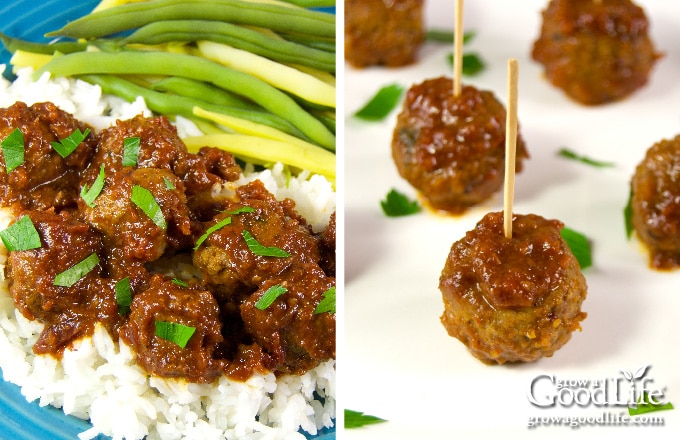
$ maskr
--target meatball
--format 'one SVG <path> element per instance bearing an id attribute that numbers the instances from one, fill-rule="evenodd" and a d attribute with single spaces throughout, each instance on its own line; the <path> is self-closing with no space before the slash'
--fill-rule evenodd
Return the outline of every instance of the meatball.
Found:
<path id="1" fill-rule="evenodd" d="M 152 277 L 150 288 L 135 296 L 131 304 L 129 320 L 121 329 L 121 335 L 135 350 L 138 363 L 152 374 L 163 377 L 182 377 L 192 382 L 207 383 L 220 376 L 225 363 L 212 355 L 222 341 L 221 326 L 219 319 L 219 309 L 211 293 L 199 287 L 183 287 L 159 275 Z M 195 329 L 184 349 L 175 342 L 156 336 L 156 322 L 163 322 L 181 324 Z"/>
<path id="2" fill-rule="evenodd" d="M 102 192 L 94 201 L 94 208 L 79 200 L 79 216 L 101 234 L 108 253 L 107 268 L 112 278 L 119 279 L 129 275 L 134 292 L 146 287 L 149 275 L 143 264 L 158 260 L 168 251 L 187 248 L 193 243 L 191 231 L 190 215 L 183 192 L 182 182 L 168 170 L 152 168 L 132 168 L 106 175 L 106 181 Z M 152 218 L 133 202 L 132 193 L 135 186 L 148 190 L 159 207 L 166 224 L 164 228 L 157 225 Z"/>
<path id="3" fill-rule="evenodd" d="M 126 139 L 139 137 L 139 150 L 137 158 L 137 166 L 141 168 L 158 168 L 172 171 L 175 165 L 186 153 L 186 147 L 177 134 L 176 128 L 163 116 L 149 118 L 139 115 L 129 120 L 117 121 L 115 125 L 102 131 L 100 135 L 101 139 L 94 156 L 86 180 L 94 180 L 99 172 L 101 165 L 104 165 L 107 175 L 123 169 L 124 144 Z"/>
<path id="4" fill-rule="evenodd" d="M 345 0 L 345 59 L 354 66 L 360 68 L 376 65 L 384 65 L 390 67 L 404 66 L 415 61 L 418 49 L 424 40 L 424 25 L 423 6 L 424 0 Z"/>
<path id="5" fill-rule="evenodd" d="M 256 342 L 272 355 L 277 363 L 277 371 L 283 373 L 300 374 L 315 367 L 322 361 L 335 357 L 335 315 L 331 313 L 315 313 L 316 308 L 326 291 L 335 285 L 335 279 L 329 277 L 316 265 L 299 265 L 285 272 L 285 278 L 268 280 L 261 284 L 260 288 L 241 305 L 241 313 L 246 329 Z M 255 305 L 268 290 L 275 286 L 281 286 L 287 290 L 271 304 L 262 310 Z"/>
<path id="6" fill-rule="evenodd" d="M 577 260 L 560 234 L 563 224 L 556 220 L 548 220 L 536 215 L 516 215 L 513 219 L 513 238 L 506 238 L 503 231 L 503 212 L 488 213 L 465 237 L 453 244 L 441 275 L 439 287 L 442 293 L 445 311 L 440 319 L 449 334 L 464 343 L 473 355 L 485 363 L 530 362 L 545 356 L 550 357 L 570 339 L 572 330 L 580 330 L 580 323 L 587 315 L 581 311 L 581 305 L 586 296 L 587 286 Z"/>
<path id="7" fill-rule="evenodd" d="M 648 149 L 644 159 L 637 166 L 631 182 L 632 197 L 631 202 L 633 227 L 641 240 L 650 250 L 650 266 L 657 269 L 673 269 L 680 266 L 680 176 L 677 171 L 680 167 L 680 134 L 674 138 L 669 140 L 661 140 Z"/>
<path id="8" fill-rule="evenodd" d="M 5 140 L 16 128 L 22 132 L 24 139 L 24 162 L 9 173 L 6 172 L 4 155 L 0 155 L 0 165 L 4 168 L 0 174 L 0 205 L 5 206 L 12 206 L 15 213 L 23 209 L 48 209 L 52 207 L 59 209 L 74 206 L 79 196 L 77 185 L 82 171 L 87 167 L 89 160 L 94 153 L 97 140 L 91 131 L 83 142 L 70 154 L 63 159 L 51 145 L 52 142 L 57 142 L 70 136 L 76 129 L 84 133 L 89 127 L 85 124 L 78 121 L 71 115 L 63 111 L 51 103 L 38 103 L 29 107 L 24 103 L 18 102 L 8 108 L 0 109 L 0 139 Z"/>
<path id="9" fill-rule="evenodd" d="M 103 243 L 98 234 L 87 225 L 65 214 L 60 215 L 47 211 L 27 211 L 20 215 L 28 215 L 36 228 L 41 240 L 41 248 L 11 252 L 8 259 L 7 272 L 8 286 L 18 310 L 28 319 L 36 319 L 46 324 L 45 328 L 34 347 L 35 353 L 58 353 L 74 340 L 92 333 L 95 321 L 103 322 L 111 330 L 118 322 L 118 311 L 113 283 L 103 278 L 103 261 L 69 287 L 54 284 L 57 275 L 79 263 L 95 252 L 103 260 L 104 256 Z"/>
<path id="10" fill-rule="evenodd" d="M 505 154 L 506 110 L 491 92 L 479 90 L 471 86 L 464 86 L 458 96 L 453 95 L 453 83 L 450 78 L 438 77 L 412 86 L 408 91 L 392 137 L 392 155 L 399 174 L 420 192 L 425 201 L 434 208 L 456 214 L 487 199 L 502 188 L 504 178 Z M 516 172 L 522 171 L 522 160 L 529 157 L 522 137 L 518 134 L 516 149 Z"/>
<path id="11" fill-rule="evenodd" d="M 230 217 L 231 223 L 211 233 L 205 242 L 194 252 L 193 261 L 195 266 L 201 270 L 205 283 L 226 296 L 245 290 L 248 294 L 257 289 L 262 282 L 270 278 L 276 278 L 290 266 L 299 262 L 306 263 L 318 263 L 320 256 L 318 241 L 308 224 L 294 212 L 292 200 L 280 202 L 267 192 L 261 181 L 257 180 L 237 189 L 238 200 L 232 203 L 221 213 L 205 225 L 205 230 Z M 243 236 L 243 231 L 248 231 L 258 243 L 264 246 L 281 248 L 291 256 L 283 258 L 260 255 L 250 250 Z M 252 212 L 243 211 L 244 207 Z"/>
<path id="12" fill-rule="evenodd" d="M 321 258 L 319 264 L 328 276 L 335 276 L 336 270 L 336 213 L 332 212 L 329 223 L 319 236 L 319 243 L 321 254 Z"/>
<path id="13" fill-rule="evenodd" d="M 649 23 L 643 9 L 629 0 L 552 0 L 542 14 L 543 21 L 540 35 L 533 45 L 532 58 L 543 66 L 548 80 L 555 86 L 561 89 L 572 99 L 586 105 L 597 105 L 619 100 L 631 94 L 646 84 L 651 70 L 660 56 L 655 50 L 648 34 Z"/>

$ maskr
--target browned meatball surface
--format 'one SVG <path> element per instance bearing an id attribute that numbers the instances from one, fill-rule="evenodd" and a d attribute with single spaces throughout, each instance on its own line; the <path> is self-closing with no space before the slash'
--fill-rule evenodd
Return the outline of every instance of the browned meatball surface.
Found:
<path id="1" fill-rule="evenodd" d="M 149 289 L 135 296 L 131 304 L 129 321 L 121 330 L 121 334 L 135 350 L 138 363 L 152 374 L 164 377 L 184 377 L 193 382 L 210 382 L 221 374 L 225 362 L 213 357 L 213 353 L 222 340 L 218 306 L 210 292 L 199 287 L 185 287 L 159 276 L 153 276 Z M 156 336 L 156 326 L 158 321 L 179 324 L 195 329 L 184 348 L 172 341 Z"/>
<path id="2" fill-rule="evenodd" d="M 464 86 L 459 96 L 454 96 L 452 78 L 438 77 L 413 85 L 408 91 L 392 137 L 392 155 L 400 175 L 419 191 L 424 199 L 435 209 L 458 213 L 487 199 L 502 188 L 504 178 L 505 152 L 506 110 L 491 92 L 479 90 L 471 86 Z M 529 157 L 522 136 L 517 134 L 516 172 L 522 171 L 522 161 Z"/>
<path id="3" fill-rule="evenodd" d="M 52 103 L 38 103 L 29 107 L 20 101 L 8 108 L 0 109 L 0 140 L 5 140 L 16 128 L 22 132 L 24 140 L 24 163 L 7 174 L 4 155 L 0 154 L 0 164 L 2 168 L 0 175 L 0 205 L 11 206 L 15 212 L 25 209 L 46 209 L 53 207 L 58 209 L 75 205 L 79 192 L 76 184 L 80 178 L 80 173 L 87 167 L 89 159 L 94 153 L 97 140 L 92 132 L 84 140 L 70 155 L 62 158 L 50 144 L 67 138 L 77 129 L 83 132 L 88 129 L 87 125 L 78 121 L 71 115 L 61 110 Z"/>
<path id="4" fill-rule="evenodd" d="M 359 68 L 376 65 L 382 65 L 390 67 L 404 66 L 416 60 L 418 50 L 424 39 L 424 25 L 423 6 L 424 0 L 345 0 L 345 59 L 352 65 Z"/>
<path id="5" fill-rule="evenodd" d="M 441 275 L 439 287 L 442 293 L 445 311 L 440 319 L 449 334 L 464 343 L 473 355 L 485 363 L 530 362 L 545 356 L 550 357 L 570 339 L 572 330 L 580 330 L 580 323 L 587 315 L 581 311 L 581 305 L 586 296 L 587 286 L 577 260 L 560 234 L 563 224 L 556 220 L 548 220 L 536 215 L 515 215 L 513 219 L 513 237 L 509 240 L 503 233 L 503 212 L 488 213 L 464 238 L 453 244 Z"/>
<path id="6" fill-rule="evenodd" d="M 282 279 L 271 279 L 261 284 L 260 288 L 240 306 L 246 330 L 277 362 L 277 372 L 299 374 L 318 365 L 320 361 L 335 358 L 335 315 L 330 313 L 315 313 L 316 308 L 323 298 L 323 294 L 335 285 L 335 279 L 328 277 L 317 265 L 300 265 L 288 270 Z M 282 286 L 286 291 L 269 306 L 262 310 L 256 306 L 258 302 L 271 287 Z"/>
<path id="7" fill-rule="evenodd" d="M 145 263 L 157 260 L 170 248 L 178 248 L 192 244 L 191 225 L 181 182 L 169 170 L 152 168 L 132 168 L 128 171 L 113 172 L 106 176 L 106 182 L 101 194 L 96 199 L 92 207 L 80 201 L 80 216 L 96 230 L 101 233 L 108 250 L 112 255 L 111 268 L 120 265 L 124 267 L 130 264 Z M 156 224 L 152 218 L 133 201 L 133 191 L 135 187 L 147 190 L 160 208 L 165 225 Z M 115 270 L 111 270 L 114 277 L 119 273 Z"/>
<path id="8" fill-rule="evenodd" d="M 118 310 L 112 283 L 102 279 L 104 251 L 101 239 L 88 225 L 72 218 L 65 214 L 61 215 L 48 212 L 28 211 L 22 214 L 30 217 L 41 239 L 41 248 L 11 252 L 7 264 L 8 285 L 16 306 L 26 318 L 42 321 L 46 326 L 34 348 L 35 353 L 59 352 L 71 342 L 92 332 L 95 320 L 112 327 L 118 319 Z M 98 255 L 100 263 L 70 286 L 55 285 L 56 276 L 84 260 L 93 253 Z"/>
<path id="9" fill-rule="evenodd" d="M 657 269 L 673 269 L 680 266 L 680 176 L 677 171 L 680 167 L 680 135 L 672 139 L 659 141 L 647 150 L 645 157 L 637 166 L 631 182 L 632 198 L 631 202 L 632 212 L 632 222 L 637 235 L 648 248 L 650 255 L 650 266 Z"/>
<path id="10" fill-rule="evenodd" d="M 532 58 L 544 66 L 546 77 L 552 84 L 561 89 L 572 99 L 585 105 L 597 105 L 619 100 L 631 94 L 646 84 L 652 68 L 660 57 L 649 37 L 649 23 L 643 9 L 629 0 L 552 0 L 542 14 L 543 21 L 539 37 L 533 45 Z"/>
<path id="11" fill-rule="evenodd" d="M 292 201 L 279 202 L 268 192 L 259 180 L 236 189 L 238 198 L 206 225 L 206 229 L 230 217 L 230 223 L 210 234 L 205 242 L 194 253 L 193 262 L 200 269 L 207 284 L 228 295 L 235 292 L 252 292 L 264 281 L 283 272 L 292 265 L 300 262 L 318 263 L 320 256 L 318 241 L 305 221 L 296 215 L 292 209 Z M 245 230 L 262 246 L 279 248 L 289 253 L 290 257 L 276 257 L 260 255 L 250 249 L 243 235 Z"/>

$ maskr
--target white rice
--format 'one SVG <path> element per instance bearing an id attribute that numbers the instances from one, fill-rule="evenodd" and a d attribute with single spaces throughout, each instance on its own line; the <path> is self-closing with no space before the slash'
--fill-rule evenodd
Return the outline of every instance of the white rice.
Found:
<path id="1" fill-rule="evenodd" d="M 78 436 L 82 439 L 91 439 L 101 433 L 116 439 L 304 439 L 303 431 L 315 435 L 321 428 L 333 426 L 335 415 L 335 360 L 328 361 L 302 376 L 284 376 L 277 379 L 274 374 L 256 375 L 243 383 L 223 377 L 211 384 L 194 384 L 179 380 L 151 377 L 135 363 L 134 355 L 128 345 L 115 343 L 103 327 L 98 326 L 91 338 L 84 338 L 65 351 L 61 362 L 50 356 L 35 356 L 31 349 L 44 327 L 40 322 L 27 320 L 14 306 L 4 275 L 7 252 L 0 242 L 0 366 L 5 380 L 18 385 L 28 401 L 38 401 L 41 406 L 50 405 L 60 408 L 67 414 L 91 421 L 93 427 Z M 46 74 L 34 83 L 31 68 L 20 70 L 14 83 L 0 77 L 0 107 L 8 107 L 18 100 L 28 104 L 49 101 L 100 131 L 120 119 L 127 119 L 142 113 L 151 115 L 142 98 L 130 104 L 119 98 L 103 95 L 100 88 L 81 81 L 63 78 L 51 79 Z M 287 198 L 295 200 L 298 210 L 317 231 L 325 226 L 335 208 L 335 194 L 332 184 L 322 176 L 304 173 L 289 177 L 280 163 L 270 170 L 255 172 L 248 166 L 236 186 L 259 178 L 278 199 Z M 189 121 L 180 118 L 176 123 L 180 136 L 197 134 L 197 128 Z M 7 209 L 0 209 L 0 230 L 6 228 L 12 217 Z"/>

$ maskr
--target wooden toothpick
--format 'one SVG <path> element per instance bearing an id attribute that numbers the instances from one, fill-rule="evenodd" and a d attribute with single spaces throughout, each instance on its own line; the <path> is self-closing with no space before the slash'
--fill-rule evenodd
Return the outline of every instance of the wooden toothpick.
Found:
<path id="1" fill-rule="evenodd" d="M 462 86 L 461 83 L 462 70 L 463 22 L 463 0 L 456 0 L 455 5 L 454 42 L 453 55 L 454 59 L 453 66 L 454 71 L 453 76 L 453 93 L 456 97 L 460 95 Z"/>
<path id="2" fill-rule="evenodd" d="M 510 59 L 508 62 L 508 77 L 507 81 L 508 93 L 508 100 L 506 116 L 506 136 L 504 198 L 504 232 L 506 238 L 512 238 L 512 225 L 514 193 L 516 151 L 517 129 L 517 103 L 518 63 L 516 59 Z"/>

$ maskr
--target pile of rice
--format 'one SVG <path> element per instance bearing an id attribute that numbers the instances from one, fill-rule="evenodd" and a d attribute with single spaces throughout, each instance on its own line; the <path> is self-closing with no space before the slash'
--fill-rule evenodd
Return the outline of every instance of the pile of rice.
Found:
<path id="1" fill-rule="evenodd" d="M 335 415 L 335 360 L 330 360 L 301 376 L 284 376 L 277 379 L 273 373 L 253 376 L 246 382 L 233 381 L 224 376 L 212 384 L 192 384 L 179 380 L 150 377 L 136 362 L 128 345 L 115 343 L 103 327 L 97 327 L 92 337 L 80 340 L 58 360 L 51 356 L 35 356 L 31 349 L 44 327 L 40 322 L 27 320 L 15 307 L 3 275 L 8 251 L 0 244 L 0 367 L 5 380 L 17 384 L 28 401 L 38 400 L 41 406 L 51 405 L 62 409 L 67 414 L 91 421 L 93 427 L 78 436 L 82 439 L 92 439 L 100 433 L 118 439 L 304 439 L 303 431 L 314 436 L 321 428 L 333 426 Z M 128 119 L 140 113 L 151 115 L 142 98 L 130 104 L 119 98 L 102 95 L 100 88 L 81 81 L 63 78 L 51 79 L 46 75 L 33 82 L 32 69 L 20 70 L 14 83 L 0 78 L 0 107 L 8 107 L 18 100 L 29 104 L 50 101 L 99 130 L 114 124 L 117 119 Z M 295 200 L 298 210 L 317 231 L 326 226 L 335 207 L 335 194 L 332 184 L 322 176 L 304 173 L 291 178 L 280 164 L 267 171 L 255 172 L 247 166 L 237 186 L 259 178 L 278 199 L 287 198 Z M 201 134 L 190 121 L 179 118 L 176 123 L 180 136 Z M 0 209 L 0 230 L 6 228 L 12 218 L 7 209 Z"/>

